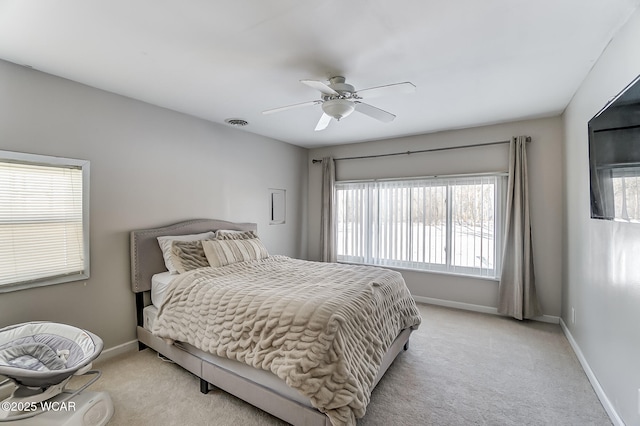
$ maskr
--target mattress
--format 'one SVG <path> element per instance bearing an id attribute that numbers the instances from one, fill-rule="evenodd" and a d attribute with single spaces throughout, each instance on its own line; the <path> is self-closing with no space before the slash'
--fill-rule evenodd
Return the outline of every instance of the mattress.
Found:
<path id="1" fill-rule="evenodd" d="M 171 282 L 174 278 L 178 276 L 167 271 L 165 272 L 159 273 L 152 276 L 151 285 L 151 299 L 152 303 L 155 307 L 159 308 L 163 301 L 165 297 L 166 292 Z"/>
<path id="2" fill-rule="evenodd" d="M 312 407 L 310 400 L 294 389 L 285 384 L 284 381 L 269 371 L 257 369 L 241 362 L 220 357 L 200 350 L 191 345 L 177 342 L 176 345 L 189 352 L 210 363 L 225 369 L 241 377 L 249 378 L 254 382 L 262 386 L 273 390 L 285 397 L 308 407 Z M 143 309 L 144 328 L 150 331 L 158 313 L 158 308 L 152 304 Z"/>

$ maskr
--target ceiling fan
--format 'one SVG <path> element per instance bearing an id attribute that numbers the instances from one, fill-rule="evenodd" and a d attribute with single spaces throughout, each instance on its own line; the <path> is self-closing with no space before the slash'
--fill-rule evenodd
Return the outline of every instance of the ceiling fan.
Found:
<path id="1" fill-rule="evenodd" d="M 384 122 L 390 122 L 395 119 L 395 115 L 361 101 L 362 100 L 390 94 L 403 93 L 409 93 L 415 91 L 415 86 L 409 82 L 405 82 L 373 87 L 357 91 L 352 85 L 345 83 L 345 78 L 341 76 L 334 76 L 329 79 L 329 84 L 315 80 L 299 80 L 304 84 L 320 91 L 322 95 L 320 99 L 263 111 L 264 115 L 301 107 L 321 104 L 323 113 L 314 131 L 325 130 L 332 118 L 338 121 L 351 114 L 354 110 Z"/>

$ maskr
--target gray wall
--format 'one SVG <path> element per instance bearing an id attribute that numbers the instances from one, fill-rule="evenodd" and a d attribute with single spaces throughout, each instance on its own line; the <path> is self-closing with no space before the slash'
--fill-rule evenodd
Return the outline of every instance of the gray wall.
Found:
<path id="1" fill-rule="evenodd" d="M 134 229 L 158 226 L 181 220 L 204 217 L 257 223 L 260 236 L 271 253 L 306 258 L 306 199 L 307 181 L 306 150 L 229 127 L 201 120 L 5 62 L 0 61 L 0 150 L 5 150 L 84 159 L 91 161 L 91 278 L 86 281 L 0 294 L 0 326 L 31 320 L 48 320 L 68 323 L 91 330 L 103 338 L 106 349 L 135 339 L 134 296 L 130 289 L 129 254 L 129 232 Z M 269 187 L 287 190 L 287 222 L 282 225 L 269 225 Z"/>
<path id="2" fill-rule="evenodd" d="M 605 408 L 610 408 L 628 425 L 640 425 L 640 288 L 640 225 L 590 219 L 590 210 L 587 121 L 640 73 L 640 11 L 638 11 L 612 41 L 585 80 L 565 112 L 564 168 L 565 172 L 565 222 L 563 258 L 564 268 L 562 317 L 588 366 L 605 395 Z M 572 323 L 571 308 L 575 309 L 576 321 Z"/>
<path id="3" fill-rule="evenodd" d="M 559 317 L 561 309 L 561 293 L 562 169 L 562 119 L 555 117 L 431 134 L 310 150 L 309 155 L 309 259 L 319 259 L 320 243 L 321 165 L 310 165 L 313 158 L 319 159 L 325 156 L 344 157 L 419 150 L 431 148 L 509 140 L 512 136 L 527 135 L 533 138 L 528 150 L 534 252 L 536 264 L 536 283 L 544 315 Z M 431 153 L 361 160 L 337 161 L 337 180 L 360 179 L 382 177 L 403 177 L 484 172 L 507 171 L 509 144 Z M 497 306 L 497 281 L 431 273 L 402 270 L 402 274 L 413 295 L 419 298 L 438 299 L 447 303 L 452 301 L 454 306 L 490 311 Z"/>

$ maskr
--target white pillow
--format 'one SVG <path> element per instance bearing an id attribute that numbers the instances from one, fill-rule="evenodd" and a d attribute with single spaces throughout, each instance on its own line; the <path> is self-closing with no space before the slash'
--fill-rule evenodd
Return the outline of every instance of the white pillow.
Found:
<path id="1" fill-rule="evenodd" d="M 178 272 L 172 261 L 172 241 L 193 241 L 215 239 L 215 231 L 203 232 L 205 233 L 174 236 L 167 236 L 157 237 L 158 242 L 163 254 L 163 256 L 167 270 L 172 274 L 178 274 Z"/>

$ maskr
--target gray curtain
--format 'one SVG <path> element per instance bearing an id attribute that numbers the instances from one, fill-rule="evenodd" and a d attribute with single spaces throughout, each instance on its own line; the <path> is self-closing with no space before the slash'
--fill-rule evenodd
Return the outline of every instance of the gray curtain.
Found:
<path id="1" fill-rule="evenodd" d="M 322 199 L 321 222 L 321 260 L 325 262 L 336 262 L 337 258 L 335 243 L 335 233 L 336 235 L 334 210 L 335 204 L 335 160 L 331 157 L 324 157 L 322 161 Z"/>
<path id="2" fill-rule="evenodd" d="M 520 320 L 537 316 L 541 314 L 541 310 L 537 297 L 535 287 L 533 252 L 529 208 L 529 201 L 526 150 L 526 136 L 513 137 L 510 143 L 508 188 L 506 198 L 505 232 L 501 274 L 499 286 L 499 295 L 498 312 Z"/>

